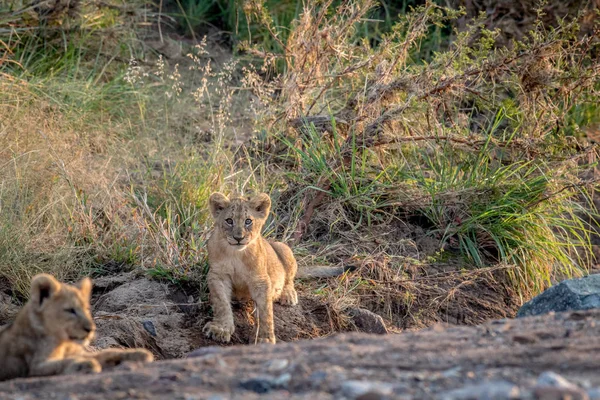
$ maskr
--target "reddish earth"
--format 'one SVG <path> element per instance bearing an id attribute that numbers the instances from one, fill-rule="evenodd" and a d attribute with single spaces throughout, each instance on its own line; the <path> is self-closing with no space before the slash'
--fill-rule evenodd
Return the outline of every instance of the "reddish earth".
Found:
<path id="1" fill-rule="evenodd" d="M 342 334 L 326 338 L 268 345 L 201 348 L 185 359 L 161 361 L 145 365 L 121 365 L 115 370 L 92 376 L 79 375 L 34 379 L 21 379 L 0 383 L 0 398 L 17 400 L 40 399 L 210 399 L 237 398 L 252 399 L 265 398 L 324 399 L 355 398 L 366 399 L 403 398 L 437 398 L 460 399 L 492 398 L 553 399 L 600 398 L 600 309 L 512 320 L 508 319 L 494 321 L 475 327 L 447 327 L 439 325 L 417 332 L 383 335 L 369 335 L 360 333 Z M 547 370 L 559 374 L 568 381 L 547 373 Z"/>

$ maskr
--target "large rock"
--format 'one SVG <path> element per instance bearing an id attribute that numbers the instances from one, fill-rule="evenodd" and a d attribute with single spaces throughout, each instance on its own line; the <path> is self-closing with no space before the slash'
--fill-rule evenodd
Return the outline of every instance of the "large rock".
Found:
<path id="1" fill-rule="evenodd" d="M 382 317 L 368 310 L 361 308 L 353 308 L 348 311 L 349 316 L 351 317 L 354 324 L 355 324 L 359 331 L 367 333 L 384 334 L 388 333 L 385 323 Z"/>
<path id="2" fill-rule="evenodd" d="M 135 399 L 154 400 L 173 399 L 184 400 L 227 399 L 270 400 L 362 400 L 431 399 L 482 400 L 518 398 L 522 400 L 573 399 L 588 399 L 597 394 L 600 383 L 598 351 L 600 347 L 600 309 L 488 322 L 482 326 L 440 326 L 415 332 L 405 331 L 400 334 L 376 335 L 360 333 L 344 334 L 318 339 L 286 343 L 205 348 L 194 353 L 194 357 L 143 364 L 124 364 L 97 375 L 72 375 L 43 378 L 18 379 L 0 383 L 0 400 L 70 399 L 76 400 Z M 525 337 L 532 339 L 527 341 L 517 339 Z"/>
<path id="3" fill-rule="evenodd" d="M 551 287 L 522 306 L 518 312 L 516 317 L 520 317 L 544 314 L 550 312 L 560 312 L 574 310 L 584 310 L 600 308 L 600 274 L 594 274 L 582 278 L 566 280 L 556 285 Z"/>

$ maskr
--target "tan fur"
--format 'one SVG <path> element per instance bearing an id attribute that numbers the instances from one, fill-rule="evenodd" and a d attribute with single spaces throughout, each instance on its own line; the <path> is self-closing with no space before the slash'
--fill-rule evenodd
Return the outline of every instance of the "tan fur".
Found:
<path id="1" fill-rule="evenodd" d="M 0 332 L 0 381 L 19 377 L 59 375 L 80 372 L 85 373 L 100 372 L 104 367 L 113 366 L 125 361 L 137 361 L 148 362 L 153 360 L 152 354 L 145 349 L 111 349 L 93 353 L 86 351 L 84 347 L 94 338 L 95 326 L 90 311 L 90 299 L 92 284 L 88 278 L 84 279 L 75 286 L 67 285 L 59 282 L 49 274 L 39 274 L 32 279 L 30 299 L 17 316 L 14 322 Z"/>
<path id="2" fill-rule="evenodd" d="M 290 248 L 282 242 L 270 242 L 263 238 L 261 231 L 270 211 L 271 202 L 269 196 L 264 193 L 250 199 L 246 199 L 238 197 L 229 199 L 220 193 L 213 193 L 209 200 L 209 206 L 215 221 L 214 231 L 208 242 L 208 253 L 210 267 L 207 278 L 214 315 L 213 320 L 205 325 L 204 330 L 207 336 L 223 342 L 229 342 L 234 331 L 234 323 L 231 305 L 232 296 L 241 299 L 251 298 L 255 302 L 258 315 L 258 342 L 275 343 L 273 316 L 273 300 L 285 305 L 296 305 L 298 301 L 294 283 L 297 267 L 296 261 Z M 254 336 L 249 342 L 254 343 Z"/>

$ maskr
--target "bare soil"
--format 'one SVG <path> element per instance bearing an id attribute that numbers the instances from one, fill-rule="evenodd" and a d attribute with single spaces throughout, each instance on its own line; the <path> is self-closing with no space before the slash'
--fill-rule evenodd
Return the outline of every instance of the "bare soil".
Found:
<path id="1" fill-rule="evenodd" d="M 274 304 L 275 330 L 278 342 L 286 342 L 323 337 L 342 332 L 359 331 L 373 333 L 420 329 L 441 322 L 463 325 L 475 325 L 489 320 L 514 316 L 517 308 L 514 298 L 488 274 L 476 271 L 457 273 L 456 266 L 448 265 L 422 271 L 415 271 L 415 275 L 398 280 L 386 278 L 390 285 L 368 285 L 354 289 L 355 294 L 341 298 L 349 304 L 340 304 L 330 297 L 318 295 L 319 288 L 325 286 L 331 291 L 343 291 L 356 280 L 375 280 L 374 271 L 381 271 L 377 264 L 374 269 L 368 266 L 360 267 L 348 276 L 325 279 L 303 279 L 298 281 L 299 304 L 293 308 Z M 157 359 L 181 358 L 194 349 L 221 344 L 205 337 L 201 329 L 212 317 L 210 304 L 198 298 L 197 290 L 147 278 L 142 272 L 134 271 L 95 279 L 92 303 L 94 318 L 98 329 L 93 348 L 102 349 L 112 347 L 144 347 L 153 352 Z M 229 345 L 254 343 L 256 328 L 253 303 L 233 302 L 236 330 Z M 16 300 L 9 295 L 10 291 L 6 288 L 0 294 L 0 326 L 11 321 L 20 308 Z"/>
<path id="2" fill-rule="evenodd" d="M 167 399 L 282 398 L 305 399 L 359 398 L 366 399 L 403 398 L 478 398 L 478 388 L 504 390 L 506 398 L 563 398 L 569 390 L 572 398 L 588 398 L 582 387 L 592 393 L 600 384 L 600 376 L 597 372 L 600 365 L 600 310 L 575 312 L 512 320 L 508 319 L 493 321 L 477 327 L 453 327 L 438 325 L 422 331 L 388 335 L 342 334 L 327 338 L 270 345 L 203 348 L 180 360 L 161 361 L 145 365 L 121 365 L 114 370 L 91 376 L 86 375 L 14 380 L 0 384 L 0 398 L 25 400 L 43 398 L 92 400 L 97 399 Z M 546 370 L 558 373 L 571 382 L 572 388 L 540 386 L 538 379 Z M 551 391 L 556 397 L 545 397 Z M 463 395 L 465 391 L 471 393 L 471 397 Z"/>

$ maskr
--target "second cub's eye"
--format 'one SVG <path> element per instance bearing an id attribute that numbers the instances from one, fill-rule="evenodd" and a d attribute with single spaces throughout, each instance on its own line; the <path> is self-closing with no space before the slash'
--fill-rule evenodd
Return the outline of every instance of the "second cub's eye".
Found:
<path id="1" fill-rule="evenodd" d="M 246 225 L 248 226 L 252 224 L 252 220 L 250 219 L 246 219 L 245 222 Z"/>
<path id="2" fill-rule="evenodd" d="M 76 315 L 76 310 L 73 308 L 67 308 L 69 309 L 65 309 L 65 312 L 75 315 Z"/>
<path id="3" fill-rule="evenodd" d="M 232 224 L 233 226 L 233 220 L 230 218 L 229 218 L 225 220 L 226 223 L 231 226 Z"/>

